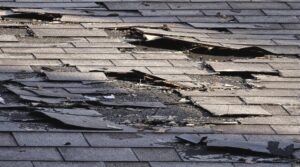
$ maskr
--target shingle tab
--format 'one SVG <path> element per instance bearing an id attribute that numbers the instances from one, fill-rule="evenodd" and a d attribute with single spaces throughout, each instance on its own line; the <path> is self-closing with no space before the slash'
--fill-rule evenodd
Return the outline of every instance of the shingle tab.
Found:
<path id="1" fill-rule="evenodd" d="M 136 157 L 130 148 L 59 148 L 60 151 L 65 160 L 70 161 L 138 161 Z"/>
<path id="2" fill-rule="evenodd" d="M 3 160 L 19 161 L 20 160 L 39 160 L 48 161 L 59 161 L 63 159 L 55 148 L 45 148 L 21 147 L 0 147 L 0 159 Z"/>
<path id="3" fill-rule="evenodd" d="M 97 37 L 103 37 L 107 36 L 106 32 L 103 30 L 96 30 L 78 29 L 32 29 L 36 36 L 45 37 Z"/>
<path id="4" fill-rule="evenodd" d="M 15 132 L 14 135 L 17 141 L 20 146 L 88 146 L 88 144 L 81 133 L 53 133 L 49 132 L 45 133 L 39 133 L 19 132 Z"/>
<path id="5" fill-rule="evenodd" d="M 175 149 L 171 148 L 134 148 L 133 150 L 137 156 L 140 161 L 181 161 L 181 159 L 178 155 L 178 154 Z"/>
<path id="6" fill-rule="evenodd" d="M 53 166 L 58 167 L 105 167 L 105 164 L 102 162 L 33 162 L 34 166 L 37 167 L 55 167 Z"/>

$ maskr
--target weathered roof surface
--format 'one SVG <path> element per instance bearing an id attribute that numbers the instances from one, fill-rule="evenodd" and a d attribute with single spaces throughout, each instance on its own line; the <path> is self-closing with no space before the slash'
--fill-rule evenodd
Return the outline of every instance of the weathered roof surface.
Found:
<path id="1" fill-rule="evenodd" d="M 95 0 L 2 0 L 0 14 L 2 19 L 0 23 L 0 98 L 0 167 L 46 167 L 50 166 L 65 167 L 117 167 L 121 166 L 140 167 L 169 167 L 224 166 L 228 167 L 251 166 L 296 166 L 295 159 L 300 159 L 296 153 L 291 157 L 282 158 L 275 156 L 269 141 L 278 141 L 284 143 L 294 143 L 295 150 L 299 149 L 300 129 L 300 47 L 300 4 L 298 0 L 151 0 L 146 1 L 136 0 L 109 1 Z M 191 134 L 191 140 L 200 136 L 213 140 L 228 142 L 226 147 L 237 147 L 236 143 L 265 143 L 258 146 L 268 146 L 272 156 L 257 154 L 241 154 L 237 151 L 209 148 L 198 143 L 194 145 L 179 138 L 183 134 Z M 156 45 L 143 49 L 140 45 L 141 39 L 150 41 L 166 40 L 169 46 L 179 46 L 174 42 L 188 43 L 190 53 L 199 48 L 201 55 L 218 53 L 245 56 L 222 62 L 195 60 L 190 58 L 189 52 L 183 52 L 176 48 L 168 50 Z M 230 75 L 239 76 L 243 85 L 227 84 Z M 253 53 L 260 58 L 250 57 Z"/>

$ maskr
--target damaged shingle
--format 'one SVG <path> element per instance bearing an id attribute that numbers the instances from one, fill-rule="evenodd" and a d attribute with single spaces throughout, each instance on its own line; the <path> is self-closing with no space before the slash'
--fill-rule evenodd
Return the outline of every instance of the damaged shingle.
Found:
<path id="1" fill-rule="evenodd" d="M 76 109 L 73 113 L 72 110 L 63 110 L 57 109 L 53 111 L 43 110 L 35 111 L 56 120 L 64 124 L 75 127 L 91 129 L 101 129 L 103 130 L 108 129 L 106 130 L 113 129 L 120 129 L 112 125 L 114 124 L 109 122 L 110 121 L 105 121 L 101 115 L 95 115 L 94 111 L 92 112 L 81 113 L 85 110 L 80 110 Z"/>

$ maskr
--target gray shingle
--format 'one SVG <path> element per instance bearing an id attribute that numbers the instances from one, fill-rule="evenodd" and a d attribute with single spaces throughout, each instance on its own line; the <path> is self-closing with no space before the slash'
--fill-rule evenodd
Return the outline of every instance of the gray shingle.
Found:
<path id="1" fill-rule="evenodd" d="M 10 133 L 0 133 L 0 145 L 3 146 L 17 146 L 17 145 L 14 139 Z"/>
<path id="2" fill-rule="evenodd" d="M 181 161 L 181 159 L 178 155 L 175 149 L 171 148 L 134 148 L 133 150 L 137 156 L 140 161 Z"/>
<path id="3" fill-rule="evenodd" d="M 22 160 L 39 160 L 48 161 L 46 160 L 53 161 L 58 161 L 62 160 L 61 156 L 55 148 L 43 148 L 21 147 L 0 147 L 0 159 L 3 160 L 9 160 L 13 161 Z"/>
<path id="4" fill-rule="evenodd" d="M 172 142 L 175 138 L 176 137 L 172 134 L 140 134 L 120 133 L 85 133 L 84 135 L 88 141 L 91 145 L 91 146 L 100 147 L 169 147 L 165 145 L 163 144 L 167 142 Z"/>
<path id="5" fill-rule="evenodd" d="M 206 166 L 215 167 L 233 167 L 233 165 L 229 163 L 216 163 L 200 162 L 151 162 L 151 167 L 208 167 Z"/>
<path id="6" fill-rule="evenodd" d="M 130 148 L 59 148 L 60 151 L 65 160 L 70 161 L 137 161 L 136 157 Z"/>
<path id="7" fill-rule="evenodd" d="M 105 167 L 104 163 L 102 162 L 33 162 L 34 166 L 37 167 Z"/>
<path id="8" fill-rule="evenodd" d="M 0 166 L 3 167 L 33 167 L 32 163 L 29 161 L 0 161 Z"/>
<path id="9" fill-rule="evenodd" d="M 223 2 L 215 3 L 204 3 L 206 2 L 200 3 L 186 3 L 182 2 L 184 3 L 168 3 L 168 5 L 169 5 L 171 9 L 199 9 L 197 10 L 202 9 L 230 9 L 230 8 L 227 3 L 221 3 Z"/>
<path id="10" fill-rule="evenodd" d="M 103 37 L 107 36 L 106 32 L 103 30 L 97 30 L 79 29 L 32 29 L 36 36 L 45 37 L 94 37 L 98 36 Z"/>
<path id="11" fill-rule="evenodd" d="M 290 8 L 286 3 L 274 2 L 242 2 L 244 3 L 236 2 L 229 2 L 230 6 L 234 9 L 290 9 Z"/>
<path id="12" fill-rule="evenodd" d="M 70 72 L 69 72 L 47 72 L 46 75 L 49 80 L 54 81 L 88 81 L 107 80 L 107 79 L 104 73 L 99 72 L 89 73 Z"/>
<path id="13" fill-rule="evenodd" d="M 106 2 L 105 5 L 106 5 L 108 9 L 113 10 L 131 10 L 148 9 L 156 9 L 154 10 L 163 9 L 169 9 L 168 5 L 165 3 L 147 2 L 129 2 L 125 3 L 113 2 Z"/>
<path id="14" fill-rule="evenodd" d="M 88 144 L 81 133 L 52 133 L 50 132 L 44 133 L 16 132 L 15 131 L 14 135 L 17 141 L 20 146 L 88 146 Z"/>

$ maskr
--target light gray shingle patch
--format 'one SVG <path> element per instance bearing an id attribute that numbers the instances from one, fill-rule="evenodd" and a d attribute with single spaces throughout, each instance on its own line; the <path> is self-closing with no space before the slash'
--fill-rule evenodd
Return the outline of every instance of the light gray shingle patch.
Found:
<path id="1" fill-rule="evenodd" d="M 300 63 L 269 63 L 274 69 L 281 70 L 300 70 Z"/>
<path id="2" fill-rule="evenodd" d="M 1 64 L 0 68 L 0 72 L 9 72 L 7 73 L 12 72 L 17 72 L 15 73 L 20 72 L 33 72 L 33 71 L 30 66 L 2 66 Z"/>
<path id="3" fill-rule="evenodd" d="M 246 82 L 250 85 L 254 87 L 263 88 L 271 89 L 275 89 L 276 92 L 279 89 L 288 89 L 286 90 L 293 89 L 300 89 L 300 82 L 271 82 L 265 81 L 263 82 L 256 82 L 258 83 L 252 82 Z M 291 95 L 294 94 L 296 94 L 296 91 L 295 93 L 291 93 Z"/>
<path id="4" fill-rule="evenodd" d="M 297 105 L 294 106 L 290 106 L 286 105 L 282 107 L 291 115 L 295 115 L 299 116 L 300 114 L 300 106 L 295 106 Z"/>
<path id="5" fill-rule="evenodd" d="M 84 22 L 80 24 L 82 25 L 86 28 L 111 28 L 109 29 L 122 28 L 138 27 L 153 28 L 162 28 L 164 24 L 162 23 L 128 23 L 120 23 L 116 22 L 112 23 L 84 23 Z M 183 28 L 190 27 L 188 26 L 183 24 L 177 23 L 168 23 L 167 25 L 170 27 L 174 27 Z"/>
<path id="6" fill-rule="evenodd" d="M 244 103 L 237 97 L 191 97 L 191 99 L 196 105 L 200 105 L 200 106 L 204 104 L 216 104 L 214 105 L 224 104 L 222 105 L 227 104 L 240 105 Z"/>
<path id="7" fill-rule="evenodd" d="M 65 125 L 78 128 L 86 129 L 90 129 L 107 130 L 120 129 L 116 127 L 110 122 L 104 120 L 103 117 L 90 116 L 78 115 L 66 114 L 57 112 L 39 111 L 35 111 L 57 121 Z"/>
<path id="8" fill-rule="evenodd" d="M 184 167 L 182 166 L 187 167 L 208 167 L 206 166 L 215 167 L 233 167 L 233 165 L 229 163 L 218 163 L 210 162 L 212 163 L 206 162 L 151 162 L 151 167 Z"/>
<path id="9" fill-rule="evenodd" d="M 201 107 L 209 112 L 215 116 L 221 116 L 240 115 L 272 115 L 267 111 L 262 108 L 263 107 L 252 105 L 254 106 L 248 105 L 209 105 L 201 104 L 200 107 Z"/>
<path id="10" fill-rule="evenodd" d="M 32 54 L 9 54 L 1 53 L 0 55 L 0 59 L 34 59 L 34 56 L 33 58 Z"/>
<path id="11" fill-rule="evenodd" d="M 60 61 L 56 60 L 36 60 L 22 59 L 24 60 L 20 59 L 0 59 L 0 65 L 4 65 L 4 66 L 8 65 L 17 66 L 24 66 L 37 65 L 54 66 L 59 66 L 63 64 Z"/>
<path id="12" fill-rule="evenodd" d="M 300 47 L 296 46 L 259 46 L 260 48 L 272 53 L 278 54 L 291 55 L 295 55 L 299 54 L 300 50 Z"/>
<path id="13" fill-rule="evenodd" d="M 112 60 L 113 63 L 117 66 L 130 66 L 143 67 L 147 66 L 152 67 L 164 67 L 173 66 L 166 60 Z"/>
<path id="14" fill-rule="evenodd" d="M 168 5 L 166 3 L 148 2 L 129 2 L 125 3 L 113 2 L 105 2 L 105 4 L 109 10 L 133 10 L 148 9 L 152 9 L 156 10 L 163 9 L 169 9 Z"/>
<path id="15" fill-rule="evenodd" d="M 39 1 L 34 3 L 26 2 L 22 3 L 22 2 L 17 3 L 13 2 L 0 2 L 0 6 L 3 7 L 21 8 L 86 8 L 101 7 L 95 3 L 55 3 L 51 2 L 47 3 L 42 3 Z"/>
<path id="16" fill-rule="evenodd" d="M 90 144 L 95 147 L 170 147 L 164 144 L 168 143 L 166 142 L 171 142 L 175 141 L 175 135 L 173 134 L 143 134 L 123 133 L 85 133 L 84 135 Z"/>
<path id="17" fill-rule="evenodd" d="M 83 16 L 77 16 L 67 15 L 63 15 L 61 19 L 59 19 L 63 22 L 80 23 L 94 23 L 92 22 L 97 23 L 115 23 L 122 22 L 122 20 L 118 17 L 99 17 Z"/>
<path id="18" fill-rule="evenodd" d="M 150 165 L 146 162 L 107 162 L 105 163 L 106 167 L 150 167 Z"/>
<path id="19" fill-rule="evenodd" d="M 233 62 L 246 63 L 291 63 L 296 64 L 300 63 L 300 60 L 299 59 L 284 57 L 276 58 L 278 57 L 272 57 L 268 58 L 266 57 L 264 58 L 260 58 L 252 59 L 254 58 L 248 59 L 236 59 L 232 60 Z"/>
<path id="20" fill-rule="evenodd" d="M 116 48 L 64 48 L 64 50 L 68 53 L 98 53 L 96 54 L 101 53 L 111 53 L 109 54 L 116 53 L 120 53 L 120 51 Z M 46 53 L 48 52 L 44 52 L 42 53 Z"/>
<path id="21" fill-rule="evenodd" d="M 102 43 L 87 43 L 77 42 L 72 44 L 74 45 L 74 46 L 78 48 L 135 48 L 135 46 L 128 43 L 120 43 L 122 42 L 116 43 L 118 42 L 110 43 L 106 42 Z"/>
<path id="22" fill-rule="evenodd" d="M 175 23 L 180 22 L 177 17 L 172 16 L 168 17 L 167 16 L 163 17 L 163 16 L 161 17 L 122 17 L 122 19 L 124 22 L 135 23 L 154 23 L 152 22 L 157 23 Z"/>
<path id="23" fill-rule="evenodd" d="M 56 161 L 60 161 L 63 159 L 55 148 L 45 148 L 21 147 L 1 147 L 0 150 L 0 159 L 5 161 L 6 160 L 16 161 L 25 160 L 31 160 Z"/>
<path id="24" fill-rule="evenodd" d="M 169 53 L 171 54 L 163 53 L 143 53 L 145 54 L 141 53 L 133 53 L 132 55 L 137 59 L 142 59 L 149 60 L 153 59 L 153 60 L 157 59 L 155 60 L 164 59 L 175 60 L 180 59 L 180 60 L 184 59 L 188 59 L 188 58 L 185 54 L 181 53 Z"/>
<path id="25" fill-rule="evenodd" d="M 265 40 L 251 39 L 228 39 L 208 38 L 196 37 L 200 42 L 200 44 L 203 40 L 203 42 L 220 43 L 222 45 L 231 44 L 235 45 L 239 45 L 243 46 L 243 45 L 247 47 L 247 46 L 264 45 L 276 45 L 273 41 L 269 40 Z"/>
<path id="26" fill-rule="evenodd" d="M 296 45 L 300 46 L 300 40 L 280 40 L 276 39 L 278 40 L 275 39 L 274 42 L 279 45 Z"/>
<path id="27" fill-rule="evenodd" d="M 298 126 L 288 125 L 272 125 L 271 127 L 273 128 L 276 133 L 277 134 L 281 134 L 290 135 L 294 134 L 295 135 L 299 135 L 300 133 L 300 126 L 296 125 Z"/>
<path id="28" fill-rule="evenodd" d="M 63 59 L 61 60 L 63 64 L 66 64 L 74 66 L 79 65 L 97 66 L 115 66 L 110 62 L 112 61 L 106 60 L 77 60 L 67 59 Z"/>
<path id="29" fill-rule="evenodd" d="M 129 54 L 122 54 L 124 53 L 116 54 L 95 54 L 91 53 L 93 54 L 34 54 L 34 56 L 38 59 L 62 59 L 85 60 L 101 60 L 120 59 L 124 60 L 125 59 L 134 59 L 134 57 Z"/>
<path id="30" fill-rule="evenodd" d="M 300 9 L 300 3 L 299 2 L 297 3 L 293 2 L 289 2 L 288 5 L 290 5 L 292 9 Z"/>
<path id="31" fill-rule="evenodd" d="M 280 29 L 283 28 L 279 25 L 281 24 L 262 24 L 252 23 L 254 24 L 246 23 L 204 23 L 190 22 L 188 23 L 194 27 L 199 28 L 239 28 L 244 29 L 242 28 L 253 29 L 267 29 L 265 30 L 272 29 Z"/>
<path id="32" fill-rule="evenodd" d="M 212 34 L 206 34 L 210 36 L 209 37 L 213 38 L 222 39 L 222 38 L 227 39 L 241 39 L 245 41 L 247 41 L 247 39 L 252 39 L 254 43 L 255 40 L 256 42 L 260 40 L 277 40 L 287 41 L 296 39 L 294 35 L 257 35 L 249 34 L 251 35 L 243 34 L 232 34 L 218 33 L 214 33 Z M 266 41 L 263 43 L 261 44 L 266 44 L 267 42 L 268 46 L 270 44 L 274 45 L 275 43 L 270 41 Z M 262 42 L 264 41 L 260 41 Z"/>
<path id="33" fill-rule="evenodd" d="M 181 161 L 181 159 L 178 155 L 175 149 L 171 148 L 134 148 L 133 150 L 137 156 L 140 161 Z"/>
<path id="34" fill-rule="evenodd" d="M 300 20 L 295 16 L 235 16 L 236 19 L 241 23 L 300 23 Z"/>
<path id="35" fill-rule="evenodd" d="M 43 88 L 32 88 L 28 87 L 30 88 L 25 88 L 25 90 L 27 90 L 36 94 L 37 95 L 44 97 L 60 97 L 64 98 L 79 99 L 84 98 L 80 95 L 77 95 L 68 93 L 67 91 L 61 88 L 47 88 L 49 89 Z"/>
<path id="36" fill-rule="evenodd" d="M 16 42 L 19 40 L 13 35 L 0 35 L 0 41 L 3 42 Z"/>
<path id="37" fill-rule="evenodd" d="M 81 133 L 53 133 L 49 132 L 45 133 L 41 133 L 31 132 L 33 133 L 27 132 L 15 132 L 14 135 L 17 141 L 20 146 L 88 146 L 88 144 Z"/>
<path id="38" fill-rule="evenodd" d="M 104 72 L 108 72 L 125 73 L 132 72 L 132 70 L 135 70 L 140 71 L 146 73 L 152 73 L 145 67 L 133 67 L 135 66 L 127 67 L 119 67 L 113 66 L 115 67 L 103 66 L 76 66 L 77 69 L 82 72 L 91 72 L 95 71 Z"/>
<path id="39" fill-rule="evenodd" d="M 48 72 L 46 73 L 45 73 L 48 79 L 52 81 L 102 81 L 107 80 L 107 78 L 104 73 L 100 72 L 87 73 L 71 72 Z"/>
<path id="40" fill-rule="evenodd" d="M 225 17 L 209 16 L 178 16 L 178 18 L 181 22 L 196 23 L 232 23 L 236 22 L 234 18 L 232 17 Z"/>
<path id="41" fill-rule="evenodd" d="M 211 75 L 205 70 L 201 70 L 195 67 L 147 67 L 153 74 L 157 74 L 161 75 L 166 74 L 190 74 L 207 75 Z"/>
<path id="42" fill-rule="evenodd" d="M 5 167 L 33 167 L 32 163 L 29 161 L 0 161 L 0 166 Z"/>
<path id="43" fill-rule="evenodd" d="M 266 73 L 275 73 L 277 72 L 273 69 L 267 64 L 257 64 L 241 63 L 223 62 L 207 62 L 207 64 L 211 66 L 214 70 L 214 71 L 219 72 L 249 72 Z"/>
<path id="44" fill-rule="evenodd" d="M 102 162 L 44 162 L 40 161 L 42 162 L 33 162 L 34 166 L 37 167 L 55 167 L 53 166 L 58 167 L 105 167 L 104 163 Z"/>
<path id="45" fill-rule="evenodd" d="M 139 10 L 143 16 L 200 16 L 204 14 L 199 10 Z"/>
<path id="46" fill-rule="evenodd" d="M 265 29 L 261 28 L 262 29 L 230 29 L 228 30 L 234 34 L 246 34 L 263 35 L 298 35 L 300 34 L 300 30 L 295 29 L 293 30 L 288 30 L 280 28 L 279 29 L 275 29 L 269 28 Z"/>
<path id="47" fill-rule="evenodd" d="M 279 16 L 298 16 L 300 15 L 300 11 L 298 10 L 263 10 L 264 14 L 265 12 L 266 14 L 272 16 L 270 15 Z"/>
<path id="48" fill-rule="evenodd" d="M 8 43 L 2 43 L 4 42 L 0 43 L 0 47 L 3 48 L 49 48 L 54 47 L 52 48 L 59 47 L 75 47 L 71 45 L 72 44 L 66 43 L 10 43 L 12 42 Z"/>
<path id="49" fill-rule="evenodd" d="M 103 30 L 96 30 L 78 29 L 32 29 L 36 36 L 47 37 L 94 37 L 98 36 L 103 37 L 107 36 L 106 32 Z"/>
<path id="50" fill-rule="evenodd" d="M 108 11 L 102 10 L 104 11 L 98 10 L 100 11 L 90 11 L 88 14 L 92 16 L 133 16 L 131 17 L 136 16 L 141 16 L 141 14 L 137 11 Z"/>
<path id="51" fill-rule="evenodd" d="M 0 48 L 2 49 L 4 53 L 64 53 L 64 50 L 61 48 Z"/>
<path id="52" fill-rule="evenodd" d="M 28 13 L 45 14 L 64 14 L 68 15 L 66 14 L 73 15 L 87 15 L 87 12 L 79 10 L 75 10 L 69 9 L 71 10 L 65 9 L 58 9 L 60 8 L 56 9 L 52 8 L 53 9 L 36 9 L 20 8 L 16 8 L 11 10 L 16 13 Z M 74 28 L 77 26 L 69 25 L 71 26 L 66 26 L 66 28 Z M 57 29 L 59 27 L 58 25 Z M 81 27 L 76 27 L 79 28 Z M 50 25 L 49 27 L 51 27 Z"/>
<path id="53" fill-rule="evenodd" d="M 242 2 L 244 3 L 236 2 L 232 2 L 228 4 L 234 9 L 259 9 L 257 8 L 262 9 L 290 9 L 290 8 L 287 4 L 282 2 L 283 3 L 279 2 Z"/>
<path id="54" fill-rule="evenodd" d="M 221 16 L 237 16 L 242 15 L 240 16 L 244 15 L 249 16 L 249 15 L 253 16 L 258 15 L 264 15 L 264 13 L 262 11 L 258 10 L 201 10 L 205 15 L 214 16 L 218 15 Z"/>
<path id="55" fill-rule="evenodd" d="M 279 70 L 279 74 L 283 77 L 298 78 L 300 77 L 300 70 Z"/>
<path id="56" fill-rule="evenodd" d="M 169 5 L 171 9 L 198 9 L 196 10 L 203 9 L 230 9 L 230 6 L 226 3 L 219 2 L 218 4 L 218 2 L 214 3 L 204 3 L 206 2 L 198 3 L 187 3 L 183 2 L 181 3 L 168 3 L 168 5 Z"/>
<path id="57" fill-rule="evenodd" d="M 3 146 L 17 146 L 17 145 L 14 138 L 13 137 L 10 133 L 0 133 L 0 145 Z M 1 162 L 0 164 L 1 166 Z"/>
<path id="58" fill-rule="evenodd" d="M 282 105 L 300 105 L 300 101 L 298 97 L 242 97 L 243 100 L 248 104 L 254 104 L 261 105 L 259 104 Z"/>
<path id="59" fill-rule="evenodd" d="M 267 134 L 265 135 L 275 134 L 274 130 L 268 125 L 219 125 L 215 127 L 213 127 L 213 130 L 220 133 L 229 134 Z"/>
<path id="60" fill-rule="evenodd" d="M 130 148 L 82 148 L 74 147 L 72 148 L 59 148 L 60 151 L 65 160 L 70 161 L 138 161 L 136 157 Z"/>
<path id="61" fill-rule="evenodd" d="M 273 167 L 292 167 L 292 165 L 288 163 L 259 163 L 253 164 L 249 165 L 251 164 L 238 163 L 234 163 L 235 167 L 269 167 L 271 165 Z"/>
<path id="62" fill-rule="evenodd" d="M 271 125 L 299 125 L 300 123 L 300 117 L 298 116 L 274 116 L 270 117 L 255 117 L 243 118 L 239 119 L 239 122 L 242 124 L 247 125 L 262 125 L 266 124 Z"/>

